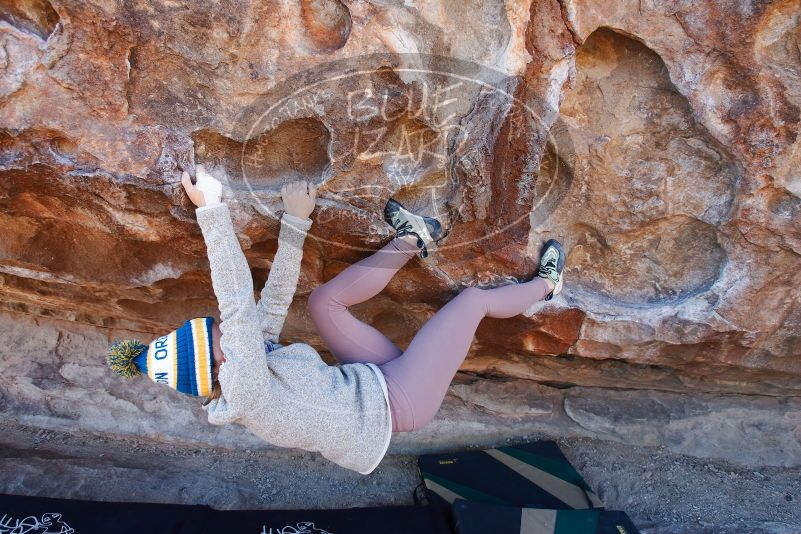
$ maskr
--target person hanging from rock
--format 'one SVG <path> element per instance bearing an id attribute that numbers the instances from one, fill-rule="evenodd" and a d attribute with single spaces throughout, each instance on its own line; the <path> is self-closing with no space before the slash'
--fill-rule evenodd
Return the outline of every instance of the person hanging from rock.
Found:
<path id="1" fill-rule="evenodd" d="M 425 323 L 404 352 L 375 328 L 356 319 L 347 308 L 376 296 L 415 254 L 425 257 L 442 232 L 438 220 L 413 213 L 391 199 L 383 215 L 397 235 L 385 246 L 312 291 L 307 304 L 317 331 L 341 365 L 328 366 L 313 347 L 303 343 L 279 344 L 279 336 L 298 281 L 304 241 L 313 221 L 309 218 L 315 207 L 316 187 L 304 181 L 287 184 L 281 190 L 283 206 L 277 253 L 257 304 L 250 269 L 236 237 L 228 207 L 221 200 L 222 185 L 198 165 L 196 185 L 185 172 L 181 181 L 191 201 L 197 206 L 196 214 L 207 248 L 213 288 L 221 311 L 219 328 L 211 317 L 188 320 L 182 327 L 145 345 L 135 340 L 118 341 L 109 348 L 108 364 L 123 377 L 142 373 L 181 392 L 207 398 L 204 406 L 211 424 L 239 423 L 270 444 L 317 452 L 339 465 L 366 475 L 375 469 L 386 453 L 392 433 L 418 430 L 434 418 L 453 378 L 467 354 L 478 325 L 484 317 L 509 318 L 522 313 L 535 302 L 558 294 L 562 288 L 565 254 L 558 240 L 550 240 L 543 244 L 537 276 L 531 281 L 492 289 L 466 288 Z"/>

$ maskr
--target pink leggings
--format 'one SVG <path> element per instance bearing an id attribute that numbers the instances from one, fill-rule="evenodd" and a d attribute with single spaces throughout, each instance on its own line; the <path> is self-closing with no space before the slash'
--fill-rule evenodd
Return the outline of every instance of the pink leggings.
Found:
<path id="1" fill-rule="evenodd" d="M 309 299 L 310 313 L 319 333 L 340 363 L 374 363 L 382 370 L 387 385 L 394 432 L 414 431 L 430 421 L 438 411 L 453 377 L 466 357 L 479 322 L 485 317 L 508 318 L 519 314 L 548 293 L 548 286 L 542 278 L 536 278 L 529 282 L 484 290 L 472 287 L 465 289 L 432 317 L 421 329 L 404 352 L 379 331 L 354 317 L 347 307 L 366 301 L 379 293 L 388 283 L 392 277 L 417 251 L 416 247 L 399 239 L 394 240 L 374 254 L 350 266 L 336 277 L 314 290 Z"/>

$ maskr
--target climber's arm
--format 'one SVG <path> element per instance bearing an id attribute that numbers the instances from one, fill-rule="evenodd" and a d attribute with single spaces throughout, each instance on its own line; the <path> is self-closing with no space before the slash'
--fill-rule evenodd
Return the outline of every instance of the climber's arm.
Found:
<path id="1" fill-rule="evenodd" d="M 286 213 L 282 216 L 277 251 L 272 263 L 268 278 L 261 292 L 261 297 L 257 305 L 257 318 L 261 325 L 262 333 L 265 340 L 277 342 L 296 289 L 299 277 L 304 242 L 308 230 L 313 222 L 309 219 L 304 219 Z"/>
<path id="2" fill-rule="evenodd" d="M 314 185 L 303 181 L 285 185 L 282 190 L 285 212 L 281 220 L 278 248 L 265 285 L 261 292 L 261 298 L 257 306 L 257 314 L 262 330 L 263 338 L 269 341 L 277 342 L 296 289 L 300 272 L 304 241 L 312 222 L 309 216 L 314 208 L 316 189 Z"/>
<path id="3" fill-rule="evenodd" d="M 219 202 L 219 195 L 213 200 L 203 188 L 200 177 L 204 170 L 198 168 L 198 186 L 192 184 L 188 174 L 183 177 L 182 182 L 190 198 L 198 207 L 196 211 L 197 219 L 205 240 L 211 272 L 212 283 L 220 311 L 221 346 L 227 358 L 220 371 L 220 381 L 225 389 L 227 398 L 239 392 L 246 395 L 263 387 L 263 377 L 268 375 L 265 347 L 259 334 L 260 326 L 256 318 L 256 306 L 253 295 L 253 283 L 249 267 L 235 234 L 227 205 Z M 233 403 L 234 398 L 229 398 L 229 403 Z"/>

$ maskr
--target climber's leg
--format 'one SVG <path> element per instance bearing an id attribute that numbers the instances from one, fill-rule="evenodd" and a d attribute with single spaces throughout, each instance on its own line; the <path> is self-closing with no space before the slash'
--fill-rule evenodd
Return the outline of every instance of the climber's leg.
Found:
<path id="1" fill-rule="evenodd" d="M 334 278 L 313 291 L 309 298 L 309 308 L 312 319 L 319 333 L 335 357 L 342 363 L 352 363 L 356 362 L 382 364 L 400 355 L 400 349 L 378 330 L 354 317 L 348 310 L 348 306 L 363 302 L 376 295 L 384 288 L 396 272 L 412 258 L 418 250 L 416 246 L 402 239 L 395 238 L 387 245 L 372 255 L 350 266 Z"/>
<path id="2" fill-rule="evenodd" d="M 380 366 L 387 384 L 394 431 L 410 431 L 420 428 L 433 418 L 442 402 L 453 377 L 466 356 L 479 323 L 484 317 L 507 318 L 523 313 L 527 308 L 542 298 L 551 298 L 560 292 L 562 287 L 566 254 L 558 241 L 552 239 L 543 244 L 537 276 L 533 281 L 486 290 L 469 287 L 446 305 L 425 324 L 402 355 Z"/>
<path id="3" fill-rule="evenodd" d="M 546 296 L 552 288 L 542 277 L 529 282 L 485 290 L 472 287 L 464 290 L 431 318 L 416 335 L 406 351 L 398 357 L 379 366 L 383 373 L 388 387 L 394 431 L 399 432 L 419 429 L 433 418 L 442 402 L 453 377 L 461 365 L 468 352 L 478 325 L 483 317 L 508 318 L 520 314 L 535 302 Z"/>

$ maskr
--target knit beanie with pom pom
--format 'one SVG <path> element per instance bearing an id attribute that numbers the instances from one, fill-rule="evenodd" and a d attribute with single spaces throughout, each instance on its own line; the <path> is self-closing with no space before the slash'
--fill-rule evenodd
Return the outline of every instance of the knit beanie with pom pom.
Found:
<path id="1" fill-rule="evenodd" d="M 180 392 L 195 396 L 208 396 L 212 390 L 212 372 L 214 365 L 212 338 L 212 327 L 214 320 L 211 316 L 188 320 L 182 327 L 156 339 L 148 345 L 141 344 L 138 340 L 126 340 L 115 342 L 110 346 L 107 357 L 107 363 L 114 372 L 126 378 L 144 374 L 157 383 L 163 383 Z"/>

